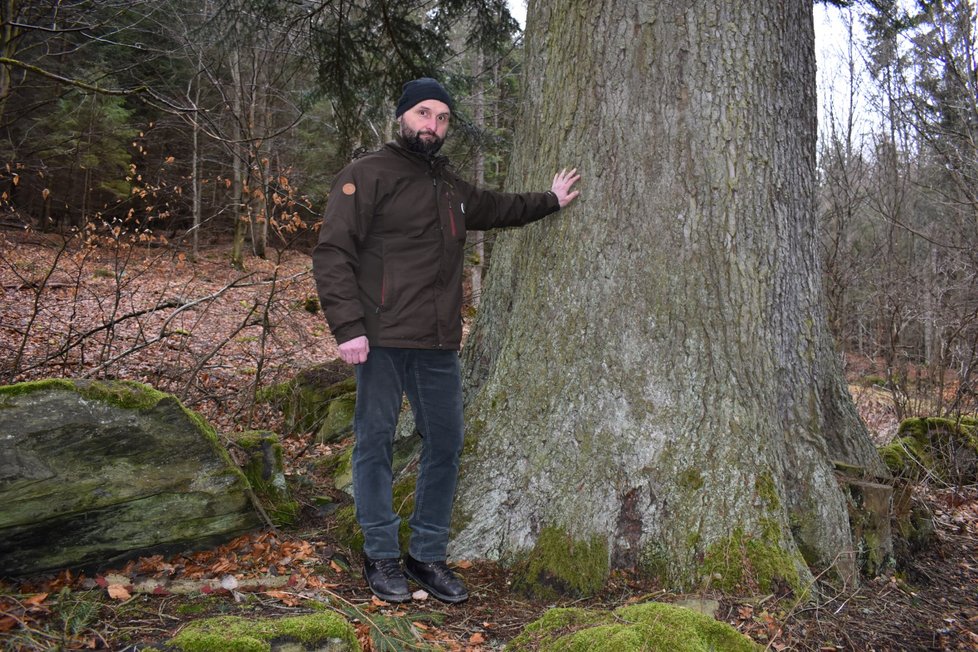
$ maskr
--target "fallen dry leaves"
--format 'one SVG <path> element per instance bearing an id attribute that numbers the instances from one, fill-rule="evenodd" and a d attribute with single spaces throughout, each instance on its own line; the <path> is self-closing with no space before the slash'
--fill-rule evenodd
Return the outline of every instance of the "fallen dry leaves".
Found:
<path id="1" fill-rule="evenodd" d="M 206 250 L 196 263 L 162 250 L 134 251 L 125 273 L 118 273 L 111 251 L 71 251 L 59 264 L 38 304 L 38 331 L 25 339 L 37 286 L 56 255 L 50 241 L 0 234 L 0 342 L 17 346 L 0 347 L 0 368 L 9 363 L 21 344 L 27 368 L 16 380 L 55 375 L 76 376 L 94 372 L 102 346 L 117 354 L 164 332 L 157 345 L 129 354 L 99 373 L 145 382 L 174 393 L 224 432 L 251 427 L 277 428 L 281 415 L 263 410 L 250 411 L 251 391 L 259 361 L 264 371 L 260 382 L 290 378 L 298 369 L 335 359 L 335 348 L 321 314 L 311 314 L 302 306 L 314 293 L 307 254 L 291 251 L 279 262 L 252 260 L 241 284 L 225 290 L 243 275 L 227 267 L 225 249 Z M 551 605 L 527 602 L 510 591 L 504 570 L 465 561 L 458 564 L 475 590 L 469 603 L 448 608 L 433 600 L 416 600 L 409 611 L 370 598 L 358 573 L 347 570 L 319 535 L 266 532 L 247 534 L 215 549 L 188 555 L 145 557 L 90 578 L 68 572 L 23 583 L 0 594 L 0 635 L 50 622 L 58 591 L 65 588 L 98 590 L 115 606 L 147 599 L 160 609 L 174 596 L 208 595 L 231 603 L 247 592 L 277 612 L 302 609 L 307 600 L 339 596 L 369 617 L 409 618 L 416 636 L 443 650 L 472 651 L 498 648 Z M 935 491 L 926 496 L 941 530 L 940 549 L 922 558 L 914 581 L 871 582 L 827 608 L 791 613 L 775 603 L 735 601 L 724 619 L 773 650 L 792 649 L 913 649 L 921 627 L 939 649 L 978 649 L 976 595 L 978 572 L 978 500 L 974 492 Z M 851 386 L 860 412 L 879 442 L 893 435 L 897 423 L 891 400 L 877 389 Z M 95 328 L 116 311 L 132 315 L 170 299 L 194 300 L 214 295 L 212 299 L 172 317 L 176 307 L 135 316 L 92 338 L 89 346 L 77 347 L 40 364 L 73 335 Z M 316 482 L 315 461 L 336 452 L 340 446 L 313 445 L 299 437 L 282 440 L 289 475 Z M 587 606 L 605 607 L 670 596 L 659 588 L 623 581 L 588 602 Z M 272 305 L 273 336 L 263 341 L 253 310 L 269 298 L 275 279 L 288 279 L 275 287 Z M 109 647 L 88 631 L 65 643 L 65 649 Z M 353 621 L 364 652 L 375 650 L 369 623 Z M 418 613 L 444 616 L 438 621 L 417 617 Z"/>

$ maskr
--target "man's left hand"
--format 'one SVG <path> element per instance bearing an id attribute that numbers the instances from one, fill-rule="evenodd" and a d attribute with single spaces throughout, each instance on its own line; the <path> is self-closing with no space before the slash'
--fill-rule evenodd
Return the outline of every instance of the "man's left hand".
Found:
<path id="1" fill-rule="evenodd" d="M 575 168 L 569 171 L 564 169 L 555 174 L 551 189 L 558 201 L 561 208 L 563 208 L 573 201 L 580 193 L 579 190 L 571 190 L 572 186 L 582 178 Z"/>

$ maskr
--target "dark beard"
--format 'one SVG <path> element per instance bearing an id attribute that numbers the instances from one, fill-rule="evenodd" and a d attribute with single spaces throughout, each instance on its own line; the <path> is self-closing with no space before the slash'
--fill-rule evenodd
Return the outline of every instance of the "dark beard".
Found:
<path id="1" fill-rule="evenodd" d="M 402 134 L 403 139 L 406 146 L 410 151 L 417 153 L 427 158 L 431 158 L 439 151 L 442 146 L 444 141 L 434 136 L 429 140 L 423 140 L 417 132 Z"/>

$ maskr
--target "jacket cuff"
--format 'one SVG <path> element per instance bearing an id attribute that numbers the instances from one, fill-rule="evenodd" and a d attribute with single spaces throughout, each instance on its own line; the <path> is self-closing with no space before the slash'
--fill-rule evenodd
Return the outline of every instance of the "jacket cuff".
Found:
<path id="1" fill-rule="evenodd" d="M 552 199 L 551 203 L 553 204 L 551 212 L 555 212 L 561 209 L 558 199 L 556 195 L 552 190 L 549 190 L 544 193 Z"/>
<path id="2" fill-rule="evenodd" d="M 358 322 L 357 323 L 351 324 L 338 330 L 338 332 L 334 332 L 334 338 L 336 341 L 337 345 L 342 344 L 358 337 L 366 335 L 366 331 L 362 323 Z"/>

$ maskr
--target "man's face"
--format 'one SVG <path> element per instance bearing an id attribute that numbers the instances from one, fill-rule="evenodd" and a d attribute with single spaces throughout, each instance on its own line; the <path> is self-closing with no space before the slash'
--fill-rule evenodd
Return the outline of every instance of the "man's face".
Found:
<path id="1" fill-rule="evenodd" d="M 439 100 L 429 99 L 420 102 L 403 113 L 399 119 L 402 137 L 411 149 L 423 154 L 432 155 L 438 151 L 444 142 L 449 125 L 451 114 L 449 106 Z"/>

